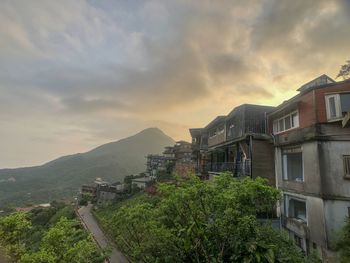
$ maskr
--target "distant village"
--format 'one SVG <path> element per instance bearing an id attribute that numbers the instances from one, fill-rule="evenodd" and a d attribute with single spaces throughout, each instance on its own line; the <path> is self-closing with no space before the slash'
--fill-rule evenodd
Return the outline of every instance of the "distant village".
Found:
<path id="1" fill-rule="evenodd" d="M 297 95 L 275 107 L 260 105 L 244 104 L 235 108 L 227 115 L 218 116 L 204 127 L 189 129 L 193 142 L 178 141 L 175 145 L 166 147 L 162 155 L 146 155 L 146 172 L 126 177 L 124 182 L 108 183 L 99 178 L 91 185 L 83 185 L 81 189 L 80 201 L 84 203 L 87 196 L 98 205 L 105 205 L 134 192 L 143 190 L 152 192 L 153 182 L 167 180 L 174 172 L 180 176 L 192 173 L 204 180 L 210 180 L 224 172 L 229 172 L 234 177 L 240 178 L 248 176 L 252 178 L 261 177 L 267 179 L 270 185 L 279 189 L 284 197 L 277 206 L 276 217 L 279 222 L 279 227 L 286 229 L 299 247 L 307 254 L 312 250 L 317 250 L 320 256 L 325 260 L 334 256 L 333 242 L 339 229 L 344 225 L 344 219 L 350 215 L 350 80 L 336 82 L 325 74 L 299 87 Z"/>

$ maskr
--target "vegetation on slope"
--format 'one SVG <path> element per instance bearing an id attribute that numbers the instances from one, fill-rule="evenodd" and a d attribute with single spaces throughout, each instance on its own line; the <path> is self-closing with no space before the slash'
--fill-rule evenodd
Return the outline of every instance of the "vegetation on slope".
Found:
<path id="1" fill-rule="evenodd" d="M 174 144 L 174 141 L 157 128 L 151 128 L 125 139 L 100 146 L 86 153 L 77 154 L 63 157 L 41 166 L 16 169 L 4 169 L 0 170 L 0 209 L 2 204 L 21 206 L 31 203 L 46 203 L 53 200 L 70 199 L 76 194 L 79 187 L 85 183 L 91 183 L 94 179 L 99 177 L 110 182 L 123 181 L 124 176 L 145 171 L 145 156 L 150 153 L 161 153 L 165 146 Z"/>
<path id="2" fill-rule="evenodd" d="M 27 213 L 13 213 L 5 217 L 0 217 L 0 243 L 15 262 L 24 263 L 101 263 L 104 262 L 105 257 L 100 251 L 86 231 L 82 229 L 79 223 L 75 219 L 73 207 L 58 203 L 54 203 L 52 207 L 47 209 L 35 209 Z"/>
<path id="3" fill-rule="evenodd" d="M 144 195 L 118 205 L 98 210 L 96 215 L 109 233 L 115 240 L 124 253 L 135 262 L 294 262 L 305 262 L 303 255 L 286 233 L 273 229 L 270 225 L 259 223 L 257 219 L 258 215 L 267 214 L 274 209 L 276 202 L 280 196 L 279 191 L 267 185 L 266 181 L 260 178 L 253 180 L 249 179 L 237 180 L 228 175 L 223 175 L 212 181 L 201 181 L 194 177 L 179 179 L 172 183 L 158 185 L 158 193 L 153 196 Z"/>
<path id="4" fill-rule="evenodd" d="M 340 235 L 338 242 L 337 247 L 340 253 L 340 262 L 342 263 L 346 263 L 350 262 L 350 218 L 347 218 L 346 223 L 341 232 Z"/>

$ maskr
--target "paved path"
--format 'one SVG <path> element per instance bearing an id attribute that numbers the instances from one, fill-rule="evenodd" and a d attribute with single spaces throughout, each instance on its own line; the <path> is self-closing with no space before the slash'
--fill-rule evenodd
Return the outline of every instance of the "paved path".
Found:
<path id="1" fill-rule="evenodd" d="M 5 252 L 3 248 L 1 246 L 0 248 L 0 263 L 10 263 L 10 259 L 5 256 Z"/>
<path id="2" fill-rule="evenodd" d="M 90 203 L 88 206 L 82 207 L 78 209 L 78 213 L 79 213 L 81 219 L 85 225 L 92 234 L 94 238 L 100 246 L 103 249 L 108 247 L 112 248 L 112 250 L 110 258 L 110 263 L 128 263 L 128 261 L 125 257 L 118 249 L 115 244 L 108 240 L 99 226 L 91 212 L 92 205 Z"/>

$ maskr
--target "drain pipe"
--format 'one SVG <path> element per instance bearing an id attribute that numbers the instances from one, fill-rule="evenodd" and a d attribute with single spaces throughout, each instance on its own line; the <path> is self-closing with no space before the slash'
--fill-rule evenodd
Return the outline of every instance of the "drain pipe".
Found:
<path id="1" fill-rule="evenodd" d="M 278 202 L 277 205 L 279 212 L 278 210 L 279 224 L 280 229 L 282 229 L 282 224 L 281 207 L 281 201 L 276 201 Z M 270 133 L 271 138 L 272 136 L 274 148 L 275 149 L 276 142 L 276 138 L 274 134 L 272 133 Z M 276 171 L 277 167 L 276 169 L 276 162 L 275 164 L 275 175 L 276 185 L 276 189 L 278 189 L 278 181 L 276 177 L 277 172 Z M 276 157 L 275 155 L 275 151 L 274 154 L 275 158 Z M 273 159 L 276 160 L 276 158 Z"/>

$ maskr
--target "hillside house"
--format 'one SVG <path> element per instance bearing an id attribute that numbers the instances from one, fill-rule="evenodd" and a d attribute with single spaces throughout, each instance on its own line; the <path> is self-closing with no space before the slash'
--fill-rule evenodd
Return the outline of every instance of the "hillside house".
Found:
<path id="1" fill-rule="evenodd" d="M 145 177 L 140 177 L 132 179 L 132 184 L 137 186 L 138 188 L 143 189 L 144 189 L 153 182 L 155 178 L 150 176 L 143 176 Z"/>
<path id="2" fill-rule="evenodd" d="M 194 165 L 195 169 L 195 173 L 199 176 L 203 176 L 206 172 L 206 165 L 208 161 L 208 153 L 207 155 L 208 147 L 208 136 L 207 131 L 203 128 L 191 128 L 193 129 L 189 129 L 192 139 L 192 162 Z"/>
<path id="3" fill-rule="evenodd" d="M 275 108 L 268 106 L 244 104 L 235 108 L 226 116 L 218 116 L 204 128 L 200 129 L 190 129 L 193 146 L 193 155 L 195 159 L 196 166 L 197 171 L 202 174 L 206 174 L 211 178 L 222 172 L 231 172 L 235 177 L 246 176 L 255 177 L 260 176 L 268 179 L 271 185 L 275 185 L 274 169 L 273 148 L 272 139 L 267 133 L 266 118 L 266 114 L 272 111 Z"/>
<path id="4" fill-rule="evenodd" d="M 81 186 L 80 194 L 79 195 L 79 199 L 83 198 L 84 196 L 89 198 L 88 199 L 92 201 L 96 201 L 97 206 L 98 205 L 105 205 L 110 203 L 114 200 L 115 200 L 118 194 L 122 194 L 124 191 L 124 184 L 119 183 L 119 182 L 112 184 L 108 182 L 104 181 L 100 178 L 97 178 L 94 182 L 93 184 L 89 185 L 85 184 Z"/>
<path id="5" fill-rule="evenodd" d="M 175 159 L 176 163 L 184 163 L 188 164 L 191 163 L 192 155 L 192 147 L 191 143 L 184 141 L 179 141 L 177 142 L 176 142 L 173 148 L 174 154 Z"/>
<path id="6" fill-rule="evenodd" d="M 146 173 L 150 176 L 155 177 L 157 176 L 159 172 L 166 172 L 167 168 L 169 163 L 171 163 L 175 162 L 175 157 L 171 156 L 171 157 L 163 155 L 160 155 L 150 154 L 146 156 L 147 160 L 146 169 Z"/>
<path id="7" fill-rule="evenodd" d="M 163 156 L 170 158 L 175 158 L 175 151 L 173 146 L 167 146 L 163 152 Z"/>
<path id="8" fill-rule="evenodd" d="M 269 128 L 274 137 L 275 153 L 275 166 L 277 186 L 283 193 L 283 201 L 280 208 L 280 212 L 283 219 L 283 225 L 301 248 L 307 253 L 312 249 L 317 249 L 324 261 L 333 262 L 334 258 L 333 250 L 336 233 L 344 224 L 344 219 L 350 214 L 350 129 L 349 125 L 350 97 L 350 81 L 335 82 L 326 75 L 322 76 L 302 86 L 297 95 L 280 105 L 268 115 Z"/>

